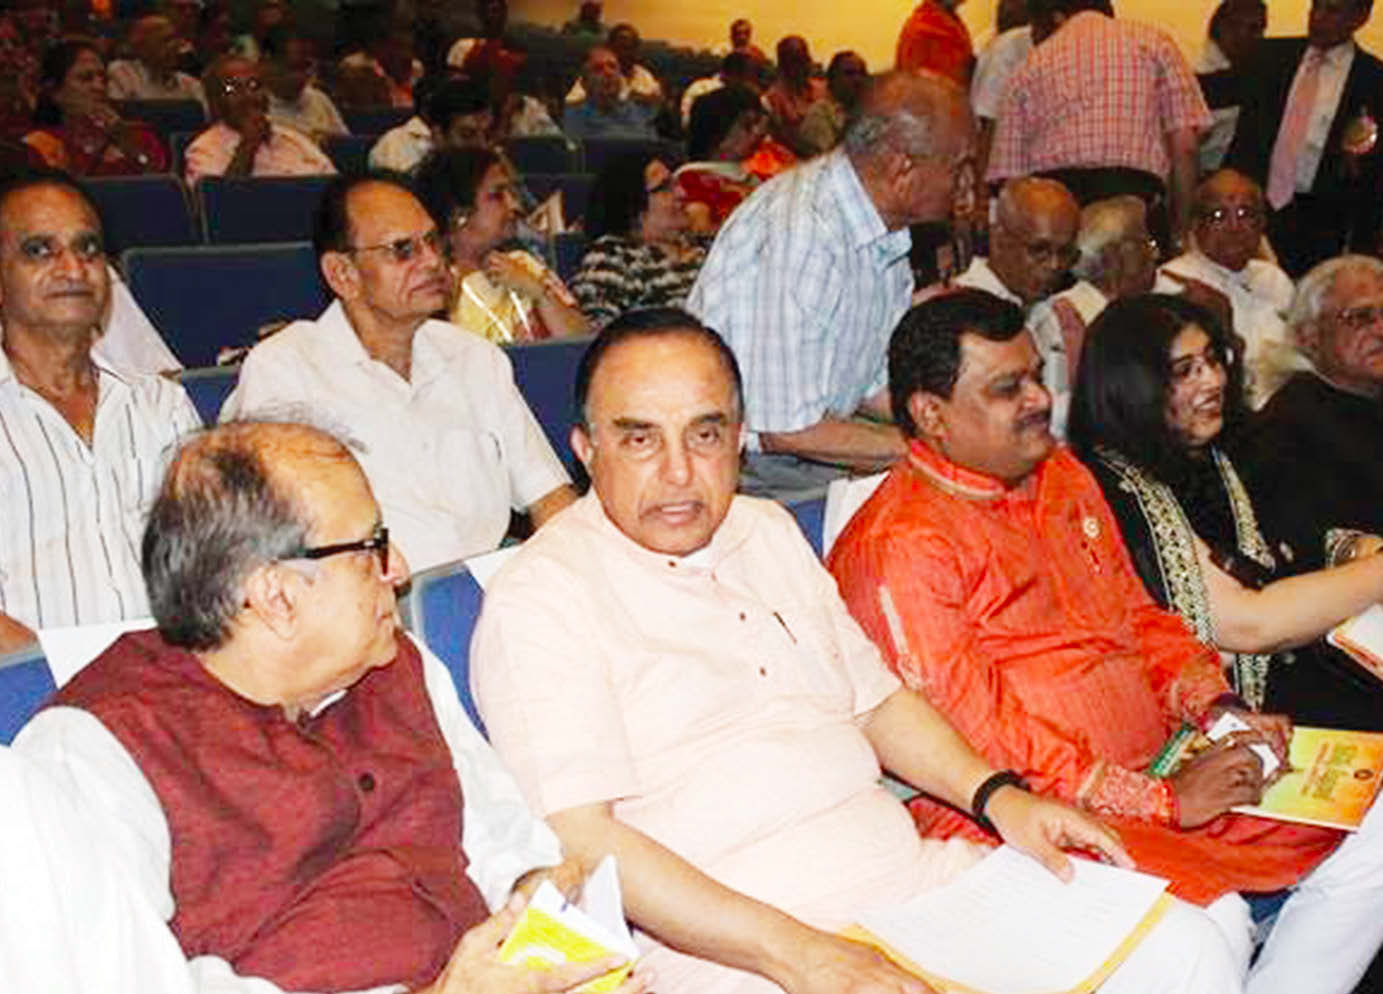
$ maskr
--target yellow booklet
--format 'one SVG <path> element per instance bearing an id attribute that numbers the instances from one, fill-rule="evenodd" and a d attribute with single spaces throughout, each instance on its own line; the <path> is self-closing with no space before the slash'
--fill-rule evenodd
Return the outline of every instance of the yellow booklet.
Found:
<path id="1" fill-rule="evenodd" d="M 1375 733 L 1296 726 L 1289 750 L 1291 770 L 1268 789 L 1258 805 L 1237 807 L 1236 811 L 1277 819 L 1351 830 L 1356 830 L 1374 801 L 1380 786 L 1380 773 L 1383 769 L 1383 733 Z"/>
<path id="2" fill-rule="evenodd" d="M 536 890 L 499 952 L 501 961 L 542 971 L 567 962 L 584 962 L 616 955 L 626 957 L 626 964 L 574 989 L 581 994 L 603 994 L 619 986 L 629 974 L 638 952 L 624 918 L 614 858 L 607 856 L 587 880 L 579 904 L 569 903 L 551 883 L 544 881 Z"/>
<path id="3" fill-rule="evenodd" d="M 1164 914 L 1171 901 L 1163 879 L 1074 857 L 1075 880 L 1064 884 L 1032 858 L 1003 845 L 958 878 L 899 907 L 862 915 L 843 935 L 879 949 L 894 962 L 944 994 L 1089 994 L 1101 985 Z M 994 956 L 994 949 L 1004 949 L 1004 956 Z"/>

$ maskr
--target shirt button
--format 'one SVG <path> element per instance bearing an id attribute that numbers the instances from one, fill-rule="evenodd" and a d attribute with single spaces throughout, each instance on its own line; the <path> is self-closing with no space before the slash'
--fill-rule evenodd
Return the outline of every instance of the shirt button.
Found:
<path id="1" fill-rule="evenodd" d="M 759 670 L 760 675 L 766 677 L 767 673 L 766 672 L 766 668 L 761 666 Z"/>
<path id="2" fill-rule="evenodd" d="M 370 772 L 363 772 L 358 779 L 358 784 L 361 791 L 368 793 L 373 791 L 375 787 L 375 779 Z"/>
<path id="3" fill-rule="evenodd" d="M 738 615 L 739 620 L 743 622 L 746 620 L 747 616 L 745 612 L 740 612 Z"/>

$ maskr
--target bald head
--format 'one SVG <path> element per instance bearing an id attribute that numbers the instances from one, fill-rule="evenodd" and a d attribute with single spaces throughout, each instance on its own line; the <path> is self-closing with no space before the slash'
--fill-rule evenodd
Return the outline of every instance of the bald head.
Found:
<path id="1" fill-rule="evenodd" d="M 1080 222 L 1080 208 L 1066 187 L 1056 181 L 1029 177 L 1010 181 L 1003 187 L 998 200 L 995 226 L 991 232 L 990 267 L 1005 286 L 1028 306 L 1049 295 L 1057 288 L 1075 257 L 1074 245 Z"/>
<path id="2" fill-rule="evenodd" d="M 957 178 L 973 150 L 973 123 L 964 91 L 951 81 L 932 73 L 903 73 L 894 71 L 871 79 L 842 141 L 847 155 L 889 230 L 919 222 L 945 220 L 951 212 Z"/>
<path id="3" fill-rule="evenodd" d="M 1235 272 L 1242 270 L 1258 252 L 1266 227 L 1266 211 L 1262 190 L 1253 179 L 1234 170 L 1222 169 L 1208 177 L 1197 187 L 1193 204 L 1193 231 L 1197 247 L 1207 258 Z"/>

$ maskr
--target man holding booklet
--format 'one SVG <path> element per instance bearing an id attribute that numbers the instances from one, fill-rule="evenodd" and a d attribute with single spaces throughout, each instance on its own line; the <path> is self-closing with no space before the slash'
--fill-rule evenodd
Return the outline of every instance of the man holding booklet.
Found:
<path id="1" fill-rule="evenodd" d="M 903 807 L 877 783 L 881 767 L 987 822 L 1003 839 L 1068 878 L 1072 868 L 1060 848 L 1078 848 L 1126 865 L 1124 849 L 1107 829 L 1065 804 L 1040 799 L 978 755 L 921 696 L 901 687 L 847 613 L 828 577 L 787 512 L 772 502 L 735 495 L 743 433 L 739 367 L 723 340 L 684 311 L 658 310 L 629 313 L 606 328 L 590 347 L 578 372 L 573 448 L 590 473 L 593 490 L 527 542 L 491 581 L 471 652 L 473 683 L 493 741 L 531 804 L 554 827 L 567 853 L 589 867 L 611 853 L 618 859 L 625 911 L 639 929 L 660 994 L 914 992 L 928 989 L 868 949 L 834 934 L 872 909 L 899 905 L 958 876 L 984 856 L 981 846 L 920 840 Z M 1240 972 L 1219 932 L 1201 911 L 1178 901 L 1107 981 L 1103 992 L 1219 992 L 1241 990 Z"/>
<path id="2" fill-rule="evenodd" d="M 1178 617 L 1155 606 L 1134 572 L 1116 522 L 1093 477 L 1048 432 L 1051 407 L 1037 356 L 1017 308 L 990 295 L 964 292 L 919 304 L 903 318 L 890 344 L 889 371 L 893 408 L 910 442 L 909 451 L 845 528 L 828 561 L 850 610 L 906 683 L 921 690 L 989 762 L 1022 770 L 1033 789 L 1111 819 L 1140 868 L 1170 879 L 1173 893 L 1208 908 L 1247 967 L 1252 945 L 1248 906 L 1239 894 L 1294 888 L 1247 979 L 1252 994 L 1345 994 L 1356 984 L 1383 937 L 1383 816 L 1371 812 L 1355 835 L 1241 815 L 1230 810 L 1259 801 L 1266 783 L 1256 747 L 1284 762 L 1292 725 L 1286 716 L 1252 713 L 1229 689 L 1216 652 L 1196 640 Z M 1164 743 L 1184 723 L 1208 730 L 1226 713 L 1248 726 L 1160 779 L 1145 771 Z M 951 838 L 984 838 L 974 822 L 923 797 L 913 803 L 913 816 L 925 834 Z"/>

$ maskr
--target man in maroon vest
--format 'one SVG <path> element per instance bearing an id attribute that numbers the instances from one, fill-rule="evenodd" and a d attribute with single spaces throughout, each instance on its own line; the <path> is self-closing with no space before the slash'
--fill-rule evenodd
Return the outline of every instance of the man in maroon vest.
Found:
<path id="1" fill-rule="evenodd" d="M 397 629 L 395 589 L 408 575 L 361 469 L 341 442 L 301 425 L 240 422 L 194 437 L 174 459 L 151 511 L 142 549 L 142 567 L 158 629 L 126 635 L 77 675 L 27 728 L 17 746 L 72 782 L 93 811 L 101 838 L 169 924 L 192 968 L 194 986 L 265 991 L 261 978 L 292 991 L 395 990 L 517 992 L 558 991 L 601 971 L 598 966 L 534 976 L 497 963 L 495 949 L 515 913 L 510 893 L 522 877 L 561 858 L 554 837 L 527 809 L 513 783 L 467 720 L 443 665 Z"/>

